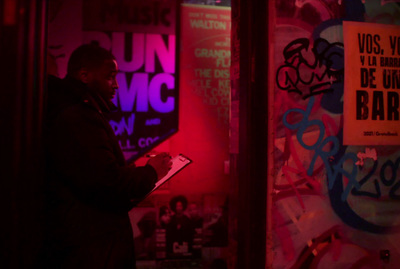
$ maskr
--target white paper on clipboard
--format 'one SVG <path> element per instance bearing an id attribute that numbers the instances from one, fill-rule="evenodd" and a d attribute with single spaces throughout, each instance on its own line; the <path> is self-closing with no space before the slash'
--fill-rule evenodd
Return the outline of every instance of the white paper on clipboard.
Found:
<path id="1" fill-rule="evenodd" d="M 191 163 L 192 163 L 192 160 L 182 154 L 178 154 L 178 155 L 172 158 L 172 166 L 168 173 L 163 178 L 158 181 L 157 181 L 155 186 L 150 192 L 150 193 L 154 191 L 184 168 Z"/>

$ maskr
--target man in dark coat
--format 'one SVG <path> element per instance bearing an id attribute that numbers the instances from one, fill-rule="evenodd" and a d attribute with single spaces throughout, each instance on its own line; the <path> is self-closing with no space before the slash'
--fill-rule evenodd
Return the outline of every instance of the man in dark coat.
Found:
<path id="1" fill-rule="evenodd" d="M 47 168 L 46 235 L 46 250 L 44 256 L 44 268 L 91 268 L 135 268 L 133 238 L 128 212 L 138 202 L 153 188 L 157 180 L 166 175 L 171 166 L 170 155 L 162 153 L 150 159 L 146 165 L 141 167 L 126 164 L 124 157 L 113 131 L 108 122 L 107 115 L 113 108 L 112 100 L 118 87 L 116 77 L 118 66 L 112 53 L 96 45 L 83 45 L 72 53 L 68 63 L 67 77 L 62 80 L 54 78 L 49 79 L 49 97 L 45 136 Z"/>

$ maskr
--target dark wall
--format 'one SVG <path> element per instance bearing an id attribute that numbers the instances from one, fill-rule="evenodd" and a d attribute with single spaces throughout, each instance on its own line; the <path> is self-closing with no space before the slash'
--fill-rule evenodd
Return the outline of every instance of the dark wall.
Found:
<path id="1" fill-rule="evenodd" d="M 41 199 L 42 169 L 41 146 L 41 128 L 44 96 L 43 92 L 44 86 L 43 72 L 44 67 L 45 29 L 46 1 L 0 1 L 0 10 L 4 11 L 0 16 L 0 41 L 1 67 L 0 78 L 2 82 L 0 111 L 2 128 L 0 141 L 1 165 L 0 173 L 1 189 L 0 199 L 2 218 L 1 236 L 0 240 L 2 251 L 0 255 L 1 264 L 2 268 L 32 268 L 41 242 Z"/>
<path id="2" fill-rule="evenodd" d="M 238 193 L 237 201 L 238 219 L 238 261 L 237 268 L 265 268 L 266 242 L 266 220 L 267 174 L 267 139 L 268 135 L 267 124 L 267 70 L 268 66 L 267 55 L 267 39 L 268 35 L 267 26 L 267 1 L 232 1 L 232 14 L 233 66 L 239 61 L 238 74 L 234 74 L 234 69 L 232 69 L 232 104 L 239 102 L 238 154 L 233 158 L 237 161 Z"/>

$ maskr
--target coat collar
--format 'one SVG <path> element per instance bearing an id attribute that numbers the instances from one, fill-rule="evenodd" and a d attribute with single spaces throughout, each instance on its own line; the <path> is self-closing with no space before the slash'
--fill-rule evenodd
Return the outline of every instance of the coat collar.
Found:
<path id="1" fill-rule="evenodd" d="M 108 102 L 99 95 L 90 91 L 86 84 L 74 78 L 68 76 L 64 79 L 65 81 L 67 90 L 70 91 L 71 96 L 77 101 L 80 101 L 92 106 L 101 114 L 105 113 L 109 113 L 117 108 L 111 101 Z"/>

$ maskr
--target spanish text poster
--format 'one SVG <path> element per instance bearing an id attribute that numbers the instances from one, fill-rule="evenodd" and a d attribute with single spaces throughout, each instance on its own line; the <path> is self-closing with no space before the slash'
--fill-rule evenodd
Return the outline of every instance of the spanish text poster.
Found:
<path id="1" fill-rule="evenodd" d="M 343 28 L 345 56 L 344 118 L 343 141 L 344 145 L 400 145 L 400 111 L 399 107 L 400 79 L 400 26 L 355 22 L 343 22 Z"/>

